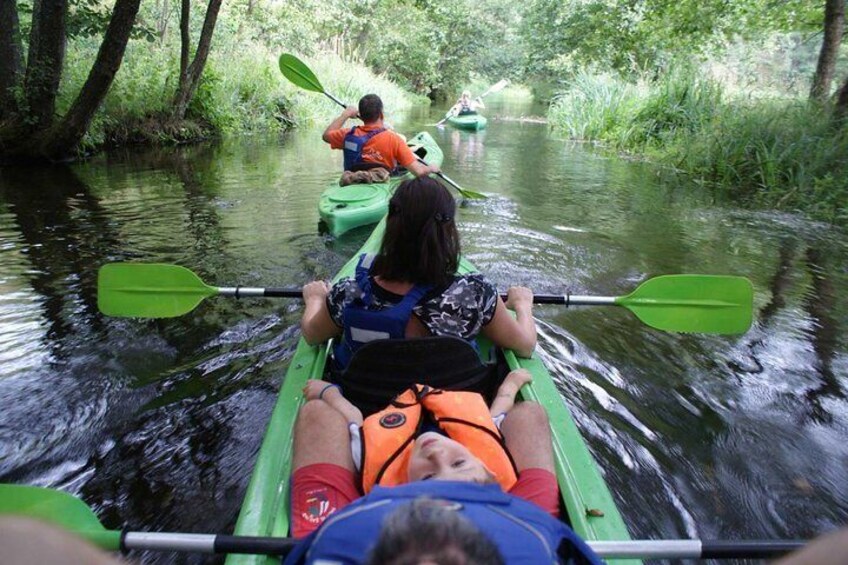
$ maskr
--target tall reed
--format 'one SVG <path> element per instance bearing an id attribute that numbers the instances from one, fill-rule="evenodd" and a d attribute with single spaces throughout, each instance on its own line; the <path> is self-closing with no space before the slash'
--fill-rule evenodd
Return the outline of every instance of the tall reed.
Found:
<path id="1" fill-rule="evenodd" d="M 827 110 L 798 100 L 728 96 L 717 82 L 683 73 L 667 75 L 658 81 L 631 83 L 606 75 L 577 74 L 566 90 L 557 96 L 549 110 L 549 121 L 554 129 L 572 138 L 602 142 L 614 149 L 639 153 L 710 182 L 730 197 L 754 206 L 803 211 L 815 217 L 848 225 L 848 126 L 838 127 Z"/>

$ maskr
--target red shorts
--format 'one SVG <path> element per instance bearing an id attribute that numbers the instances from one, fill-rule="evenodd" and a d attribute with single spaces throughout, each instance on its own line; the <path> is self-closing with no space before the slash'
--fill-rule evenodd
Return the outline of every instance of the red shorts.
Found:
<path id="1" fill-rule="evenodd" d="M 356 474 L 351 471 L 333 464 L 320 463 L 302 467 L 293 473 L 291 493 L 292 516 L 291 527 L 292 536 L 296 538 L 304 537 L 316 529 L 332 514 L 361 496 Z M 559 490 L 555 475 L 543 469 L 527 469 L 520 473 L 518 480 L 509 493 L 536 504 L 554 517 L 559 517 Z"/>

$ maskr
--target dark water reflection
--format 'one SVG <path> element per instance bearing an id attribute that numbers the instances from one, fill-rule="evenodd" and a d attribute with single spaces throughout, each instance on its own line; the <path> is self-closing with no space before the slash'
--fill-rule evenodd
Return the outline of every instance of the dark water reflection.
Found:
<path id="1" fill-rule="evenodd" d="M 741 211 L 714 201 L 707 190 L 670 177 L 646 164 L 604 157 L 587 148 L 550 138 L 544 125 L 495 119 L 480 134 L 430 129 L 446 152 L 445 170 L 460 183 L 492 195 L 488 201 L 466 205 L 459 212 L 465 253 L 502 287 L 520 282 L 542 292 L 619 295 L 654 275 L 684 272 L 742 274 L 752 279 L 756 290 L 756 324 L 748 334 L 737 338 L 665 334 L 645 327 L 623 310 L 539 307 L 540 350 L 611 485 L 633 534 L 640 537 L 806 537 L 848 521 L 848 359 L 845 332 L 848 236 L 789 215 Z M 107 261 L 140 260 L 182 264 L 217 285 L 292 286 L 334 273 L 367 237 L 363 229 L 335 242 L 317 232 L 319 191 L 335 178 L 341 158 L 329 156 L 314 130 L 279 139 L 247 139 L 208 146 L 115 154 L 69 168 L 0 170 L 0 480 L 65 488 L 84 497 L 108 526 L 169 531 L 225 531 L 233 525 L 278 387 L 298 339 L 299 302 L 209 299 L 190 315 L 171 320 L 145 321 L 105 318 L 96 311 L 95 270 Z M 494 102 L 493 117 L 532 113 L 534 109 Z M 422 112 L 397 125 L 410 133 L 435 120 Z"/>

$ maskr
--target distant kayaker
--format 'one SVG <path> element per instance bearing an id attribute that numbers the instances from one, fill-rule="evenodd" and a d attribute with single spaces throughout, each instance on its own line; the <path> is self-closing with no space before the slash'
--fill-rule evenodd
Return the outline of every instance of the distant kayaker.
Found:
<path id="1" fill-rule="evenodd" d="M 461 116 L 465 115 L 476 114 L 480 109 L 484 109 L 485 105 L 480 97 L 473 100 L 471 98 L 471 92 L 465 89 L 462 93 L 460 98 L 454 106 L 448 111 L 448 116 Z"/>
<path id="2" fill-rule="evenodd" d="M 361 98 L 357 107 L 351 106 L 347 108 L 327 126 L 321 138 L 334 149 L 344 150 L 344 173 L 339 183 L 343 186 L 356 183 L 387 182 L 392 174 L 398 174 L 402 167 L 419 177 L 440 171 L 438 165 L 428 165 L 418 161 L 412 151 L 398 134 L 384 126 L 383 102 L 376 94 L 368 94 Z M 363 121 L 363 125 L 343 128 L 346 120 L 357 117 Z"/>
<path id="3" fill-rule="evenodd" d="M 392 519 L 424 511 L 420 505 L 433 503 L 461 518 L 455 525 L 468 533 L 479 530 L 481 543 L 490 539 L 505 562 L 556 562 L 555 552 L 564 538 L 574 547 L 586 548 L 557 517 L 559 500 L 549 423 L 543 407 L 531 402 L 514 403 L 517 391 L 532 378 L 527 370 L 516 370 L 506 377 L 489 409 L 476 393 L 438 391 L 419 385 L 400 396 L 383 411 L 366 418 L 342 396 L 337 386 L 323 381 L 309 381 L 303 390 L 308 402 L 301 408 L 295 428 L 291 495 L 293 536 L 302 538 L 327 523 L 309 542 L 309 561 L 362 562 L 378 541 L 380 523 L 390 514 Z M 417 549 L 427 554 L 444 550 L 445 542 L 419 532 L 413 537 L 424 543 Z M 397 548 L 385 550 L 396 555 Z"/>
<path id="4" fill-rule="evenodd" d="M 309 344 L 315 345 L 339 337 L 333 356 L 339 369 L 345 369 L 355 352 L 365 343 L 378 338 L 408 338 L 432 336 L 452 336 L 471 342 L 481 333 L 500 347 L 514 350 L 519 356 L 530 357 L 536 345 L 536 327 L 532 316 L 533 292 L 524 287 L 510 287 L 506 302 L 502 301 L 495 286 L 480 273 L 457 275 L 460 253 L 460 241 L 455 222 L 456 203 L 446 188 L 436 179 L 421 177 L 400 184 L 390 201 L 385 231 L 379 254 L 360 256 L 355 278 L 343 278 L 331 287 L 324 281 L 312 282 L 303 287 L 305 309 L 301 322 L 302 335 Z M 507 310 L 514 310 L 515 318 Z"/>

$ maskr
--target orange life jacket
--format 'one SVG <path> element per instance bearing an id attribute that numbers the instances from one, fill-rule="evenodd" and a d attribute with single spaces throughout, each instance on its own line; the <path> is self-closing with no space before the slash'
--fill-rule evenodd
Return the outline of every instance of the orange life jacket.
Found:
<path id="1" fill-rule="evenodd" d="M 362 427 L 363 460 L 362 465 L 362 489 L 367 494 L 375 485 L 392 486 L 406 483 L 408 466 L 415 438 L 419 435 L 426 411 L 447 435 L 464 446 L 487 467 L 504 490 L 508 491 L 517 481 L 516 469 L 481 394 L 473 392 L 436 390 L 424 385 L 416 385 L 397 396 L 387 408 L 366 418 Z"/>

